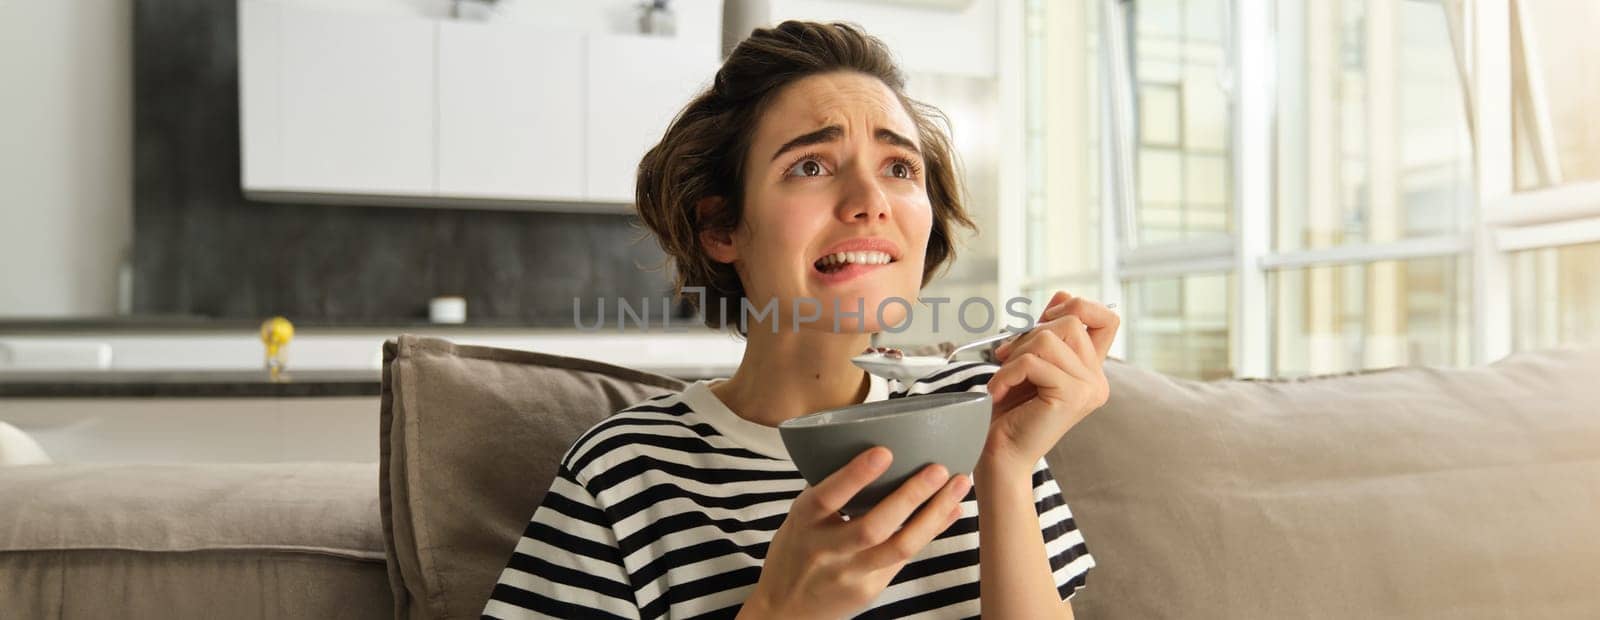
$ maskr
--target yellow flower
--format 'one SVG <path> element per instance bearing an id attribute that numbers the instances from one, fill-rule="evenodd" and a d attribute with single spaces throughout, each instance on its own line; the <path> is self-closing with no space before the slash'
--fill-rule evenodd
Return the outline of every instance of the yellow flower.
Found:
<path id="1" fill-rule="evenodd" d="M 280 347 L 288 344 L 293 337 L 294 331 L 292 323 L 284 317 L 278 316 L 263 322 L 261 326 L 261 341 L 266 345 L 269 356 L 275 355 Z"/>

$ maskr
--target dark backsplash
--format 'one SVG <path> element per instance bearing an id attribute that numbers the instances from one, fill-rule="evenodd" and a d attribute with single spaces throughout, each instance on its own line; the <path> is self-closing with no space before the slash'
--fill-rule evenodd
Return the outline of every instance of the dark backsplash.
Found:
<path id="1" fill-rule="evenodd" d="M 656 268 L 664 255 L 633 217 L 625 215 L 267 203 L 245 199 L 241 191 L 236 2 L 210 0 L 138 0 L 134 20 L 135 179 L 134 222 L 134 312 L 252 320 L 278 314 L 309 323 L 393 322 L 424 318 L 430 297 L 456 294 L 467 299 L 469 322 L 564 327 L 573 325 L 573 298 L 581 298 L 591 314 L 595 298 L 651 298 L 652 316 L 661 316 L 660 299 L 671 290 L 669 274 Z"/>

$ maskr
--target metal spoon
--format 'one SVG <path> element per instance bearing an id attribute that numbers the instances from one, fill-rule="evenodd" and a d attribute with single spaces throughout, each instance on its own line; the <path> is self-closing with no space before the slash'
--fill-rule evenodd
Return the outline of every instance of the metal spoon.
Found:
<path id="1" fill-rule="evenodd" d="M 909 384 L 948 365 L 959 352 L 1015 337 L 1019 337 L 1037 328 L 1037 324 L 1025 331 L 1006 331 L 996 335 L 988 336 L 951 348 L 949 343 L 942 343 L 941 348 L 949 348 L 945 356 L 907 356 L 899 349 L 888 347 L 874 347 L 852 359 L 853 364 L 874 375 L 897 380 L 905 384 Z M 1106 306 L 1109 310 L 1116 307 L 1115 303 Z"/>

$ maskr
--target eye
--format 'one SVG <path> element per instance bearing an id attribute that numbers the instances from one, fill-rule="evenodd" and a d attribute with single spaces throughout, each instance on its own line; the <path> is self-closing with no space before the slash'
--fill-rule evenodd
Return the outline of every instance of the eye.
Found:
<path id="1" fill-rule="evenodd" d="M 893 178 L 902 179 L 915 179 L 920 171 L 917 165 L 913 162 L 907 159 L 901 158 L 896 158 L 889 163 L 885 168 L 887 175 Z"/>
<path id="2" fill-rule="evenodd" d="M 786 171 L 785 175 L 795 177 L 809 177 L 822 176 L 828 172 L 826 168 L 815 155 L 808 155 L 795 163 Z"/>

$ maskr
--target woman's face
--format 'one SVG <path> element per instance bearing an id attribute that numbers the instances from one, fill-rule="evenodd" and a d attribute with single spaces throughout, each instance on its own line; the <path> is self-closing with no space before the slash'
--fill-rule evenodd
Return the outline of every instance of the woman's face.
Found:
<path id="1" fill-rule="evenodd" d="M 706 244 L 714 259 L 734 263 L 756 312 L 776 299 L 781 331 L 793 329 L 795 299 L 813 299 L 819 303 L 800 302 L 799 315 L 802 329 L 833 331 L 837 299 L 840 331 L 875 332 L 902 322 L 908 307 L 900 303 L 884 304 L 881 324 L 877 311 L 884 300 L 897 297 L 914 305 L 920 287 L 932 220 L 916 126 L 892 90 L 875 78 L 850 71 L 809 76 L 782 88 L 758 121 L 750 151 L 746 154 L 743 221 L 726 242 Z M 863 317 L 845 316 L 864 308 Z"/>

